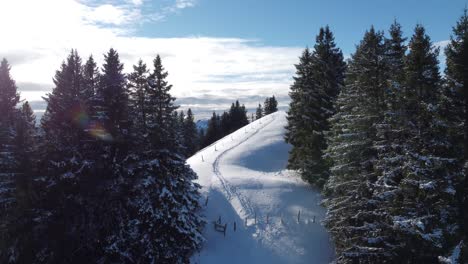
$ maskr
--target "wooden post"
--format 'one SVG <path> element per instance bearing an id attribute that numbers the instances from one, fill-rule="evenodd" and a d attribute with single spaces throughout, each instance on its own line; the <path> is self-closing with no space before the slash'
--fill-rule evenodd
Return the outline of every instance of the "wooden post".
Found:
<path id="1" fill-rule="evenodd" d="M 209 197 L 208 196 L 206 197 L 205 206 L 207 206 Z"/>
<path id="2" fill-rule="evenodd" d="M 313 223 L 317 222 L 316 221 L 316 216 L 314 214 L 313 219 Z"/>
<path id="3" fill-rule="evenodd" d="M 224 238 L 226 236 L 227 222 L 224 226 Z"/>
<path id="4" fill-rule="evenodd" d="M 202 160 L 202 162 L 204 162 L 204 158 L 202 154 L 201 156 Z"/>
<path id="5" fill-rule="evenodd" d="M 298 224 L 300 221 L 300 209 L 298 212 L 298 217 L 297 215 Z"/>
<path id="6" fill-rule="evenodd" d="M 269 215 L 267 212 L 266 219 L 266 223 L 269 224 Z"/>
<path id="7" fill-rule="evenodd" d="M 236 221 L 234 221 L 234 233 L 236 230 Z"/>
<path id="8" fill-rule="evenodd" d="M 218 221 L 219 224 L 221 224 L 221 216 L 219 216 Z"/>

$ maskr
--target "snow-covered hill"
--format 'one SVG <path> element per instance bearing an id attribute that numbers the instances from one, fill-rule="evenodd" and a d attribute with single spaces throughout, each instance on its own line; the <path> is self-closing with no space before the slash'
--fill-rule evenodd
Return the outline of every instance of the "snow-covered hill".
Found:
<path id="1" fill-rule="evenodd" d="M 258 120 L 222 139 L 191 157 L 188 162 L 199 177 L 199 182 L 202 186 L 203 204 L 208 196 L 208 202 L 204 212 L 208 223 L 203 233 L 207 240 L 201 252 L 192 258 L 192 263 L 205 264 L 220 263 L 329 263 L 333 258 L 333 250 L 328 233 L 320 223 L 324 216 L 325 210 L 319 204 L 321 198 L 318 192 L 307 185 L 294 172 L 285 170 L 289 147 L 283 139 L 286 120 L 284 112 L 278 112 Z M 213 221 L 217 221 L 221 217 L 221 225 L 227 224 L 226 236 L 215 230 Z M 233 230 L 236 222 L 236 231 Z"/>

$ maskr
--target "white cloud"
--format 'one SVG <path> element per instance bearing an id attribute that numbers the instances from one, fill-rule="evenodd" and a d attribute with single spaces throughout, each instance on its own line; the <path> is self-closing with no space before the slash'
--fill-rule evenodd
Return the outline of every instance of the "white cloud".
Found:
<path id="1" fill-rule="evenodd" d="M 155 38 L 137 37 L 132 34 L 135 25 L 142 15 L 143 1 L 133 0 L 125 4 L 113 5 L 108 2 L 100 5 L 95 2 L 71 0 L 16 0 L 14 1 L 0 1 L 0 8 L 3 14 L 0 18 L 0 23 L 7 26 L 0 27 L 0 33 L 4 37 L 0 43 L 0 56 L 9 59 L 12 65 L 12 75 L 16 79 L 21 91 L 21 84 L 26 84 L 22 96 L 29 100 L 37 100 L 53 87 L 52 77 L 72 48 L 76 48 L 84 60 L 92 53 L 98 62 L 102 63 L 103 54 L 111 47 L 117 49 L 128 73 L 140 57 L 150 66 L 154 57 L 158 52 L 162 56 L 164 65 L 169 72 L 169 82 L 174 85 L 173 92 L 176 97 L 211 98 L 209 108 L 213 105 L 217 98 L 244 98 L 248 107 L 254 106 L 259 100 L 256 95 L 265 96 L 273 94 L 286 98 L 297 58 L 303 48 L 291 47 L 279 47 L 263 46 L 257 41 L 234 38 L 215 38 L 194 36 L 177 38 Z M 172 6 L 183 8 L 193 6 L 195 1 L 177 0 Z M 32 92 L 34 85 L 41 88 Z"/>

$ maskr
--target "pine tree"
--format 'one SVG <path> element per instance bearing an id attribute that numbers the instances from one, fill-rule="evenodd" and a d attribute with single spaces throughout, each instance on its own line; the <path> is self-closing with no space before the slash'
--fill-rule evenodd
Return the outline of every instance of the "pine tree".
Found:
<path id="1" fill-rule="evenodd" d="M 163 66 L 159 55 L 157 55 L 153 62 L 154 69 L 150 76 L 149 84 L 148 99 L 149 110 L 148 121 L 149 126 L 152 130 L 150 137 L 153 141 L 152 144 L 158 148 L 169 148 L 174 147 L 175 143 L 170 141 L 171 136 L 170 131 L 170 124 L 169 120 L 171 119 L 172 112 L 178 108 L 174 104 L 175 98 L 170 95 L 170 91 L 173 85 L 169 85 L 166 79 L 168 75 Z"/>
<path id="2" fill-rule="evenodd" d="M 17 155 L 19 150 L 16 147 L 15 141 L 18 132 L 15 125 L 18 120 L 18 114 L 16 107 L 19 101 L 19 96 L 16 85 L 10 74 L 10 66 L 7 60 L 3 59 L 0 65 L 0 109 L 1 113 L 0 118 L 0 262 L 6 262 L 10 259 L 18 259 L 11 253 L 16 249 L 12 242 L 15 241 L 16 234 L 11 232 L 14 228 L 18 216 L 16 212 L 19 202 L 16 195 L 18 191 L 17 182 L 21 175 L 19 170 L 21 165 Z"/>
<path id="3" fill-rule="evenodd" d="M 44 241 L 38 250 L 42 252 L 40 261 L 53 262 L 61 262 L 70 256 L 85 242 L 80 239 L 88 234 L 84 221 L 79 220 L 84 216 L 83 205 L 87 198 L 80 188 L 86 185 L 86 172 L 92 169 L 91 163 L 82 155 L 83 149 L 82 143 L 87 139 L 86 131 L 86 113 L 82 107 L 81 101 L 83 88 L 83 79 L 81 59 L 75 50 L 72 50 L 66 61 L 62 64 L 61 69 L 57 71 L 54 80 L 55 88 L 45 99 L 48 104 L 46 111 L 41 122 L 45 133 L 47 161 L 42 173 L 45 179 L 38 186 L 41 190 L 41 223 L 39 223 Z M 75 257 L 80 260 L 82 256 L 80 251 Z"/>
<path id="4" fill-rule="evenodd" d="M 365 35 L 349 62 L 346 80 L 346 86 L 342 89 L 337 101 L 337 107 L 338 111 L 331 119 L 332 126 L 329 135 L 329 145 L 325 154 L 334 162 L 330 170 L 331 174 L 329 180 L 325 186 L 327 213 L 326 224 L 333 236 L 337 250 L 337 259 L 339 263 L 369 263 L 380 262 L 385 254 L 376 244 L 380 242 L 374 231 L 379 228 L 375 223 L 377 213 L 372 195 L 372 186 L 376 179 L 376 172 L 373 166 L 377 154 L 372 147 L 376 137 L 375 125 L 382 121 L 383 96 L 386 85 L 384 56 L 385 48 L 382 32 L 376 32 L 372 27 Z"/>
<path id="5" fill-rule="evenodd" d="M 194 116 L 190 108 L 189 108 L 187 112 L 187 116 L 184 120 L 183 126 L 184 140 L 187 151 L 186 156 L 189 157 L 196 153 L 199 147 L 199 142 L 198 133 L 196 125 L 194 121 Z"/>
<path id="6" fill-rule="evenodd" d="M 7 60 L 3 59 L 0 65 L 0 112 L 2 113 L 0 116 L 0 168 L 0 210 L 5 210 L 11 207 L 14 202 L 14 195 L 15 177 L 18 165 L 15 156 L 14 140 L 16 135 L 15 126 L 14 126 L 17 113 L 16 108 L 15 108 L 19 101 L 19 96 L 16 85 L 10 74 L 10 66 Z M 3 219 L 3 216 L 7 217 L 7 211 L 0 211 Z"/>
<path id="7" fill-rule="evenodd" d="M 259 119 L 263 117 L 263 109 L 261 104 L 259 104 L 257 109 L 256 110 L 256 119 Z"/>
<path id="8" fill-rule="evenodd" d="M 292 110 L 288 114 L 291 120 L 291 124 L 286 128 L 293 133 L 297 133 L 294 138 L 290 142 L 293 146 L 288 166 L 293 169 L 299 170 L 303 178 L 309 182 L 317 186 L 322 187 L 328 177 L 328 165 L 322 157 L 323 151 L 326 147 L 326 142 L 323 133 L 329 129 L 328 119 L 334 112 L 334 103 L 340 89 L 343 84 L 345 65 L 341 51 L 335 45 L 333 35 L 328 27 L 321 29 L 317 37 L 315 46 L 309 62 L 307 66 L 309 74 L 308 79 L 296 80 L 299 87 L 301 96 L 296 96 L 296 91 L 292 92 L 291 96 L 297 101 L 291 103 Z M 273 95 L 269 100 L 270 109 L 266 112 L 273 112 L 277 110 L 277 102 Z M 294 109 L 298 104 L 300 111 Z M 300 81 L 306 84 L 300 87 Z M 294 119 L 292 115 L 298 115 Z"/>
<path id="9" fill-rule="evenodd" d="M 402 168 L 403 178 L 400 183 L 400 193 L 394 202 L 393 223 L 397 234 L 407 245 L 400 248 L 399 257 L 416 262 L 436 262 L 440 254 L 446 253 L 447 242 L 444 237 L 453 236 L 456 229 L 455 221 L 456 211 L 454 207 L 455 201 L 455 188 L 459 171 L 450 141 L 447 136 L 448 128 L 441 118 L 439 105 L 441 86 L 437 57 L 439 51 L 433 47 L 429 37 L 425 33 L 425 28 L 418 24 L 409 43 L 409 53 L 406 58 L 405 65 L 405 88 L 404 92 L 406 109 L 406 116 L 410 118 L 403 128 L 409 133 L 405 147 L 405 162 Z M 411 244 L 411 250 L 407 249 Z"/>
<path id="10" fill-rule="evenodd" d="M 143 138 L 131 146 L 129 155 L 123 160 L 125 180 L 125 193 L 121 194 L 127 201 L 121 206 L 127 209 L 121 216 L 119 232 L 114 232 L 110 246 L 105 248 L 110 260 L 116 262 L 157 263 L 183 263 L 187 262 L 192 253 L 201 246 L 203 239 L 200 232 L 203 222 L 202 218 L 198 215 L 199 207 L 198 203 L 200 186 L 194 183 L 196 175 L 186 164 L 181 140 L 183 137 L 184 113 L 178 114 L 173 103 L 174 99 L 169 92 L 171 86 L 165 80 L 167 74 L 162 66 L 160 58 L 158 55 L 155 60 L 155 68 L 149 86 L 147 120 L 148 124 L 147 137 L 143 137 L 143 131 L 135 130 L 131 137 Z M 140 109 L 142 101 L 135 102 L 135 109 Z"/>
<path id="11" fill-rule="evenodd" d="M 404 67 L 405 55 L 407 48 L 400 24 L 395 21 L 391 26 L 389 32 L 390 38 L 385 40 L 386 51 L 384 56 L 386 64 L 387 72 L 386 76 L 388 87 L 385 91 L 384 99 L 385 107 L 383 114 L 383 120 L 376 125 L 377 139 L 373 143 L 378 155 L 374 165 L 377 172 L 377 179 L 373 185 L 373 193 L 376 210 L 375 221 L 378 225 L 374 233 L 376 238 L 373 246 L 386 253 L 386 261 L 395 261 L 399 253 L 398 250 L 402 243 L 401 238 L 394 236 L 392 214 L 395 210 L 394 206 L 394 202 L 396 198 L 401 192 L 399 185 L 403 177 L 403 173 L 402 169 L 405 162 L 405 146 L 408 136 L 404 128 L 406 119 L 404 94 L 405 76 Z"/>
<path id="12" fill-rule="evenodd" d="M 464 13 L 453 28 L 451 38 L 445 52 L 447 58 L 446 62 L 445 77 L 445 111 L 444 115 L 446 122 L 452 126 L 450 133 L 452 136 L 454 146 L 458 146 L 458 157 L 464 157 L 459 161 L 465 164 L 463 170 L 464 175 L 462 183 L 457 189 L 457 196 L 459 211 L 459 221 L 462 233 L 462 238 L 465 243 L 460 261 L 463 262 L 468 262 L 468 227 L 466 223 L 468 223 L 468 213 L 465 211 L 468 206 L 468 177 L 466 174 L 468 170 L 468 97 L 467 93 L 468 89 L 468 11 L 465 7 Z"/>
<path id="13" fill-rule="evenodd" d="M 265 105 L 264 111 L 264 115 L 267 115 L 276 112 L 278 110 L 277 107 L 278 104 L 274 95 L 271 97 L 266 98 L 264 105 Z"/>
<path id="14" fill-rule="evenodd" d="M 138 62 L 138 64 L 133 66 L 133 72 L 129 74 L 128 79 L 128 87 L 130 98 L 130 107 L 132 110 L 131 116 L 132 116 L 134 130 L 141 131 L 144 136 L 146 135 L 148 127 L 147 121 L 148 113 L 147 113 L 149 108 L 147 100 L 148 100 L 148 92 L 149 88 L 148 83 L 148 72 L 146 64 L 140 59 Z"/>
<path id="15" fill-rule="evenodd" d="M 300 62 L 296 65 L 296 73 L 294 77 L 294 84 L 290 87 L 290 91 L 289 95 L 291 99 L 287 116 L 288 123 L 286 127 L 285 141 L 293 146 L 289 153 L 288 166 L 289 169 L 298 170 L 303 167 L 304 160 L 304 156 L 302 153 L 305 151 L 303 145 L 303 136 L 302 129 L 305 125 L 306 120 L 301 117 L 305 110 L 305 105 L 302 99 L 306 91 L 311 89 L 312 79 L 312 71 L 310 66 L 312 62 L 312 54 L 307 47 L 303 52 L 300 58 Z"/>
<path id="16" fill-rule="evenodd" d="M 211 144 L 220 138 L 221 132 L 221 124 L 219 115 L 217 115 L 214 111 L 210 120 L 209 120 L 207 129 L 205 134 L 204 141 L 204 146 L 207 146 Z"/>
<path id="17" fill-rule="evenodd" d="M 91 103 L 95 95 L 99 82 L 99 77 L 100 77 L 98 68 L 96 63 L 91 55 L 83 66 L 83 82 L 82 89 L 80 93 L 80 97 L 82 98 L 83 103 L 86 103 L 86 110 L 89 114 L 91 110 Z"/>
<path id="18" fill-rule="evenodd" d="M 0 247 L 0 261 L 7 263 L 32 263 L 34 260 L 34 250 L 41 241 L 34 234 L 36 225 L 35 220 L 40 215 L 35 205 L 37 193 L 34 187 L 34 177 L 36 176 L 38 161 L 37 150 L 37 130 L 35 124 L 35 116 L 27 101 L 26 101 L 19 110 L 15 123 L 15 157 L 18 163 L 17 169 L 18 173 L 15 178 L 16 186 L 15 195 L 14 193 L 16 203 L 12 212 L 11 222 L 7 223 L 5 229 L 7 235 L 1 234 L 2 242 L 7 248 L 2 245 Z M 7 253 L 4 256 L 3 252 Z"/>

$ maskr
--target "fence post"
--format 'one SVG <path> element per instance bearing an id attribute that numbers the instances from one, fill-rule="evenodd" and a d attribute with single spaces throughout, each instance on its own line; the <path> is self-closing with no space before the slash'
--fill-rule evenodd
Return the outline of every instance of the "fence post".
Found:
<path id="1" fill-rule="evenodd" d="M 218 221 L 219 224 L 221 224 L 221 216 L 219 216 Z"/>
<path id="2" fill-rule="evenodd" d="M 234 221 L 234 233 L 236 230 L 236 221 Z"/>
<path id="3" fill-rule="evenodd" d="M 313 223 L 317 222 L 316 221 L 316 216 L 314 214 L 313 219 Z"/>
<path id="4" fill-rule="evenodd" d="M 202 154 L 201 156 L 202 160 L 202 162 L 204 162 L 204 158 Z"/>
<path id="5" fill-rule="evenodd" d="M 217 151 L 217 148 L 215 144 L 215 151 Z"/>
<path id="6" fill-rule="evenodd" d="M 226 236 L 227 222 L 224 226 L 224 238 Z"/>
<path id="7" fill-rule="evenodd" d="M 207 206 L 209 197 L 208 196 L 206 197 L 205 206 Z"/>
<path id="8" fill-rule="evenodd" d="M 266 219 L 266 224 L 269 224 L 269 215 L 267 212 Z"/>
<path id="9" fill-rule="evenodd" d="M 298 224 L 300 221 L 300 209 L 298 212 L 297 220 L 298 218 Z"/>

